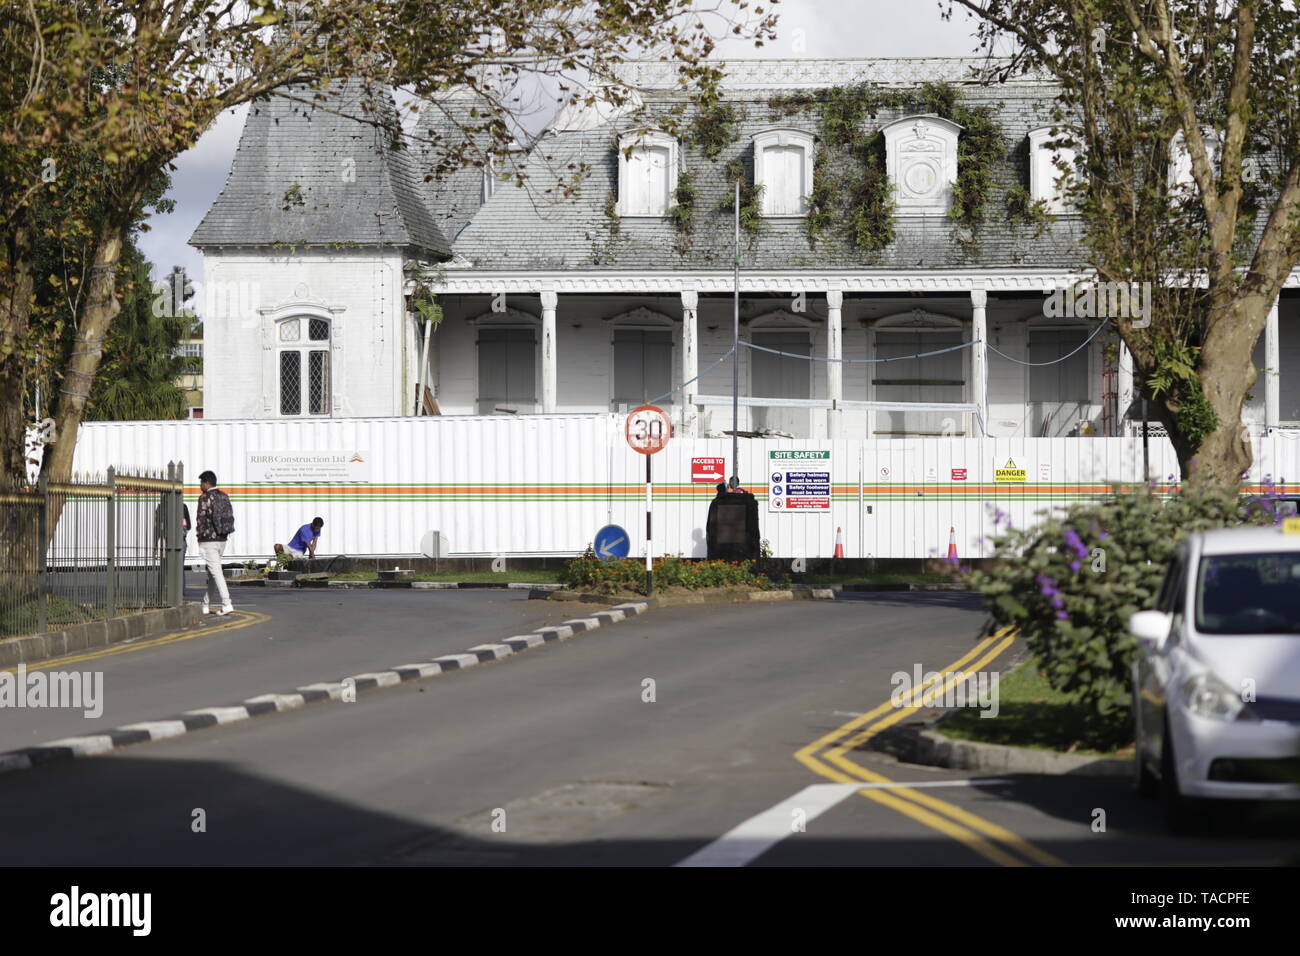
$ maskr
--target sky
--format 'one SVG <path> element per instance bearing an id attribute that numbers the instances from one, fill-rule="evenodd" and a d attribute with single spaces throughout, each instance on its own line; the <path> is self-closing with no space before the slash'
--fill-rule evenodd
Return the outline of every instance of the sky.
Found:
<path id="1" fill-rule="evenodd" d="M 777 40 L 756 51 L 752 45 L 730 40 L 720 43 L 716 57 L 803 57 L 816 58 L 963 56 L 976 53 L 972 20 L 959 10 L 950 22 L 941 19 L 939 0 L 783 0 L 773 8 L 780 14 Z M 155 279 L 165 275 L 175 265 L 184 266 L 192 278 L 202 278 L 202 257 L 186 242 L 225 183 L 247 110 L 246 106 L 224 113 L 193 147 L 176 159 L 169 196 L 177 202 L 172 214 L 152 216 L 139 244 L 152 265 Z"/>

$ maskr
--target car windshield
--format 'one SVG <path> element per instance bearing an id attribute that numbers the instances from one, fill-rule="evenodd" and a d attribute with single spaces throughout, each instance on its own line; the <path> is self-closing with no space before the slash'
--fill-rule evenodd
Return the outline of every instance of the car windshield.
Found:
<path id="1" fill-rule="evenodd" d="M 1203 634 L 1229 635 L 1233 634 L 1300 633 L 1300 551 L 1204 556 L 1200 563 L 1196 593 L 1196 629 Z"/>

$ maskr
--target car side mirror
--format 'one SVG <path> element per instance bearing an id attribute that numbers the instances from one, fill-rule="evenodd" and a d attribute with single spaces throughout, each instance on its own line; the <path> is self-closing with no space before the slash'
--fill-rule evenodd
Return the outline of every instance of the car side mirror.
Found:
<path id="1" fill-rule="evenodd" d="M 1164 644 L 1171 630 L 1172 616 L 1165 612 L 1157 610 L 1145 610 L 1133 614 L 1129 621 L 1129 632 L 1144 646 L 1157 650 Z"/>

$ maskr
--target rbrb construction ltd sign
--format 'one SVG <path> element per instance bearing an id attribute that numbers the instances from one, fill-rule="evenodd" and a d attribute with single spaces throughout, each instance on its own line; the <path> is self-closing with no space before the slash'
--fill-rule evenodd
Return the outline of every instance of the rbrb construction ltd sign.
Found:
<path id="1" fill-rule="evenodd" d="M 769 511 L 829 511 L 831 507 L 831 450 L 775 450 L 769 452 Z"/>
<path id="2" fill-rule="evenodd" d="M 247 454 L 246 480 L 250 482 L 365 482 L 370 480 L 369 451 L 332 452 L 303 450 L 270 452 L 252 451 Z"/>

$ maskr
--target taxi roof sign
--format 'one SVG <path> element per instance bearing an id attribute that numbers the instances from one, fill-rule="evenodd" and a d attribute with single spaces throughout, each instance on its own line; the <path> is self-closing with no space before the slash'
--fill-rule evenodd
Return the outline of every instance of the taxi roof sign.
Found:
<path id="1" fill-rule="evenodd" d="M 1281 529 L 1284 534 L 1300 534 L 1300 517 L 1284 518 L 1281 524 Z"/>

